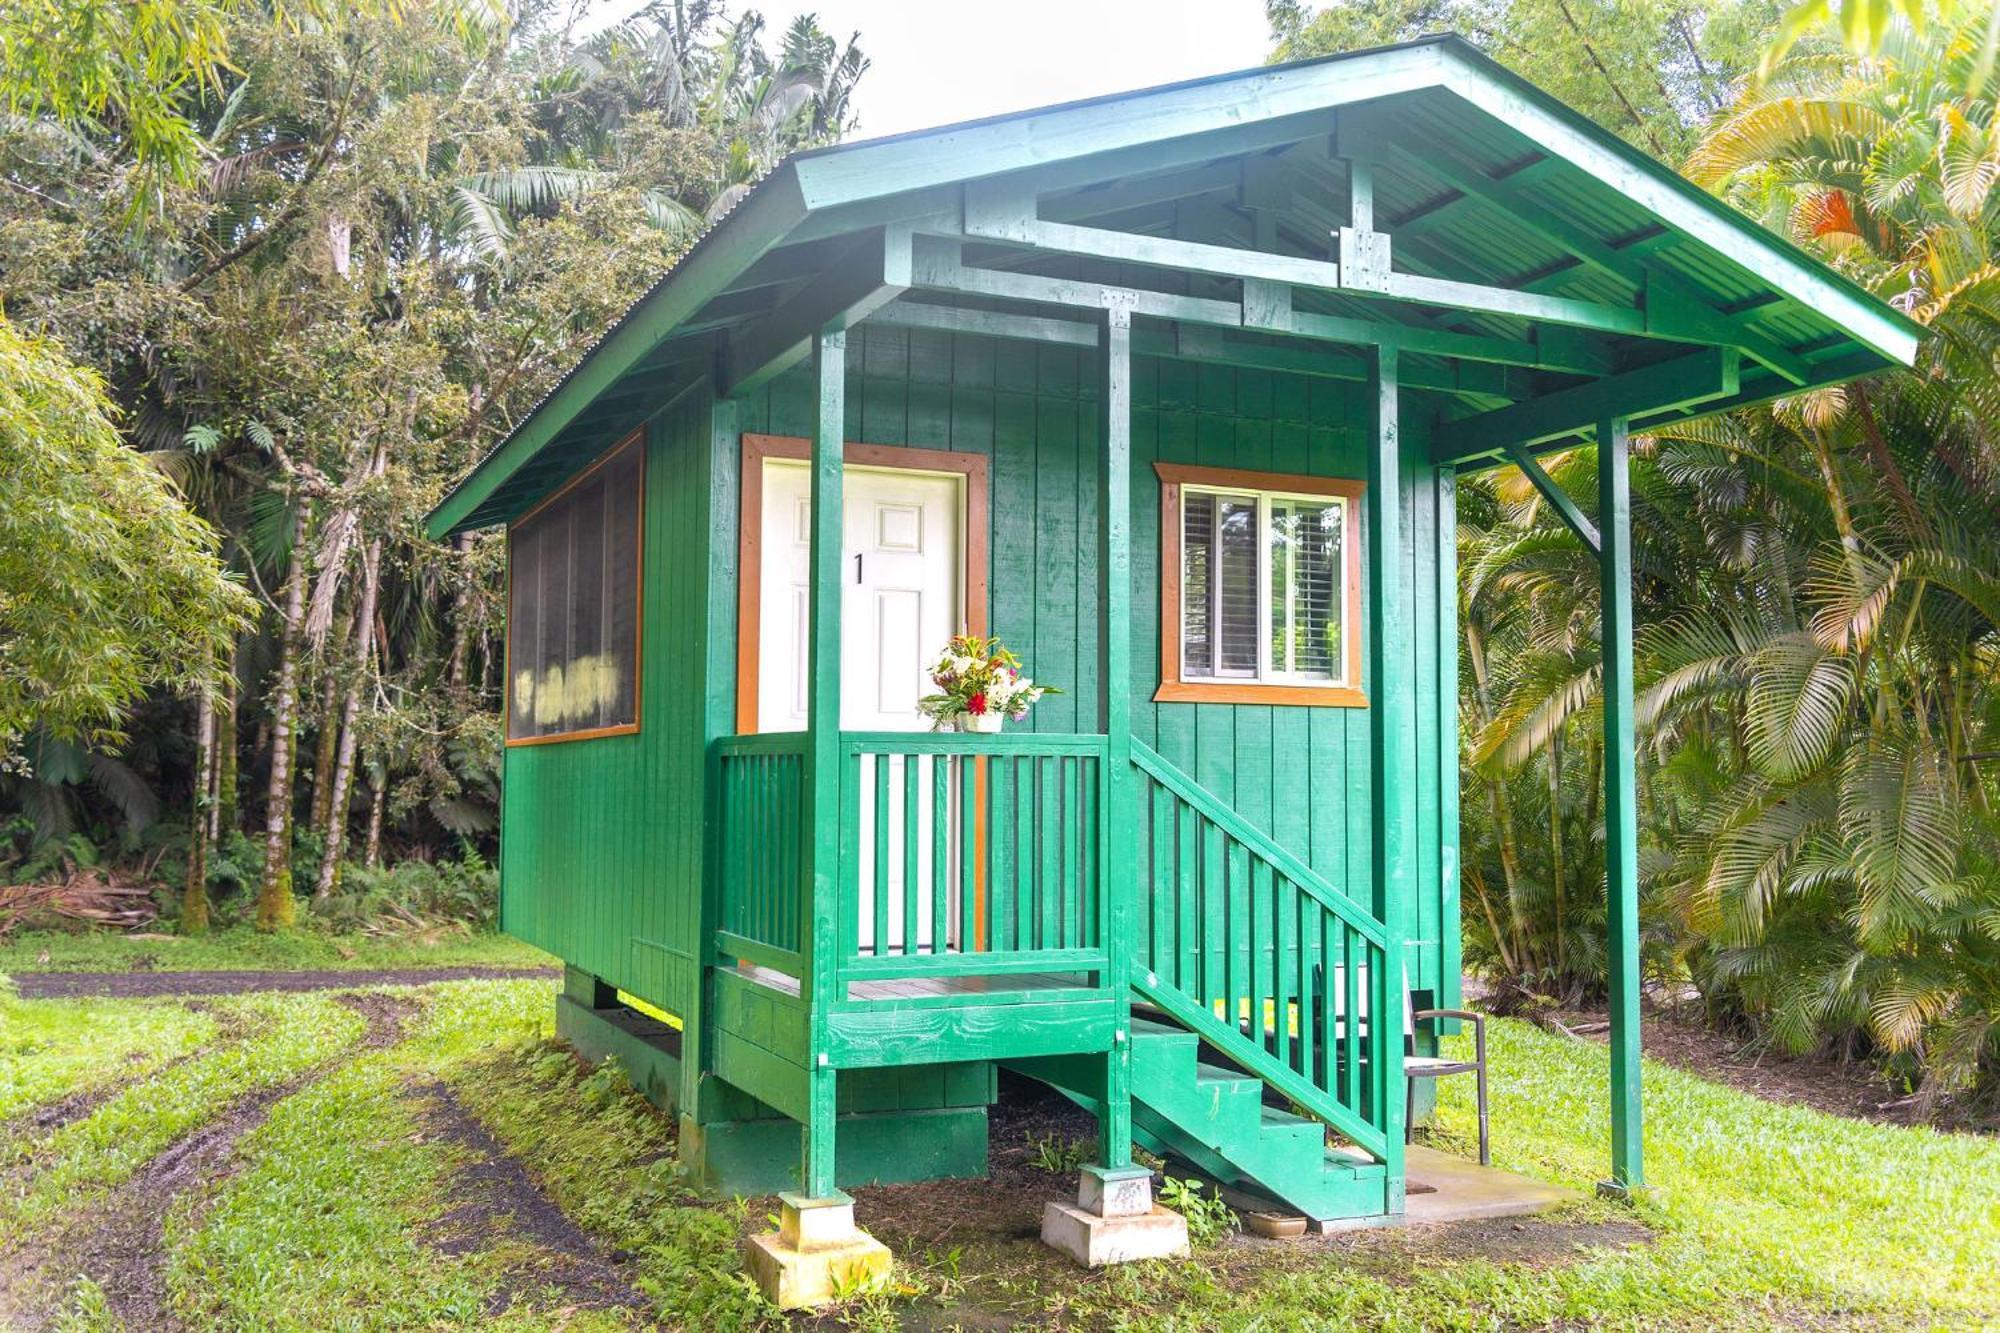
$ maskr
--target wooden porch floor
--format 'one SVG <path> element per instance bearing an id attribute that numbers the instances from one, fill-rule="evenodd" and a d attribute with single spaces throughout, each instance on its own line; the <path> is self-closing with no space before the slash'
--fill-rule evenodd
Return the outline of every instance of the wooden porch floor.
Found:
<path id="1" fill-rule="evenodd" d="M 998 997 L 1018 992 L 1064 990 L 1091 990 L 1090 974 L 1033 972 L 1007 975 L 949 976 L 849 982 L 847 998 L 852 1001 L 887 1000 L 923 997 Z M 729 969 L 745 979 L 795 997 L 799 994 L 799 979 L 779 971 L 758 965 L 739 964 Z"/>

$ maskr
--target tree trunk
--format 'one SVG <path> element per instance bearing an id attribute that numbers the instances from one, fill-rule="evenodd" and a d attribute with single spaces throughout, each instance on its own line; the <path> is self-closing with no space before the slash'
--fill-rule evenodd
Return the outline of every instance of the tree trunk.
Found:
<path id="1" fill-rule="evenodd" d="M 1554 934 L 1555 970 L 1563 985 L 1567 986 L 1566 965 L 1566 896 L 1561 809 L 1562 749 L 1559 736 L 1551 737 L 1548 749 L 1549 829 L 1551 860 L 1551 874 L 1555 915 Z"/>
<path id="2" fill-rule="evenodd" d="M 207 893 L 207 863 L 210 834 L 209 822 L 213 812 L 211 786 L 215 768 L 216 714 L 212 695 L 205 688 L 198 693 L 196 717 L 196 768 L 193 786 L 195 797 L 194 818 L 190 821 L 188 853 L 180 925 L 182 934 L 203 934 L 209 926 L 209 905 Z"/>
<path id="3" fill-rule="evenodd" d="M 332 798 L 332 782 L 340 730 L 341 704 L 339 671 L 329 668 L 320 700 L 315 740 L 314 765 L 311 775 L 310 827 L 324 829 Z M 325 659 L 330 662 L 338 659 L 338 649 Z"/>
<path id="4" fill-rule="evenodd" d="M 220 841 L 227 833 L 235 831 L 239 825 L 238 724 L 238 692 L 236 654 L 232 651 L 229 672 L 225 675 L 221 700 L 216 715 L 214 802 L 209 823 L 211 842 Z"/>
<path id="5" fill-rule="evenodd" d="M 1480 777 L 1486 788 L 1490 815 L 1496 827 L 1504 886 L 1507 894 L 1509 923 L 1515 961 L 1520 977 L 1536 965 L 1522 913 L 1522 899 L 1519 889 L 1519 851 L 1511 803 L 1506 786 L 1506 776 L 1502 775 L 1490 778 Z M 1481 726 L 1491 723 L 1490 682 L 1483 635 L 1477 626 L 1468 624 L 1465 630 L 1469 658 L 1473 667 L 1475 701 Z"/>
<path id="6" fill-rule="evenodd" d="M 386 772 L 371 772 L 371 797 L 364 862 L 370 870 L 379 868 L 381 860 L 381 838 L 386 797 Z"/>
<path id="7" fill-rule="evenodd" d="M 463 694 L 467 678 L 467 664 L 470 654 L 476 605 L 474 592 L 469 581 L 458 593 L 453 610 L 454 635 L 446 671 L 447 686 L 455 699 Z M 462 565 L 471 548 L 473 539 L 471 533 L 461 533 L 455 540 L 455 549 Z"/>
<path id="8" fill-rule="evenodd" d="M 337 885 L 339 858 L 344 848 L 349 801 L 357 742 L 356 729 L 362 690 L 371 673 L 382 542 L 378 537 L 369 543 L 364 555 L 352 659 L 340 722 L 337 756 L 334 765 L 328 808 L 324 825 L 323 853 L 314 898 L 329 899 Z"/>
<path id="9" fill-rule="evenodd" d="M 271 755 L 265 814 L 265 853 L 256 910 L 257 928 L 267 931 L 290 927 L 297 919 L 291 872 L 291 816 L 297 696 L 298 647 L 305 608 L 305 537 L 303 509 L 294 524 L 292 550 L 285 586 L 278 672 L 271 703 Z"/>

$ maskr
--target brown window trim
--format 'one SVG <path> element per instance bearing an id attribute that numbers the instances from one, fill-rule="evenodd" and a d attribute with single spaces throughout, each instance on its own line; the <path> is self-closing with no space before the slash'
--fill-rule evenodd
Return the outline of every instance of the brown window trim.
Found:
<path id="1" fill-rule="evenodd" d="M 807 438 L 745 433 L 742 438 L 738 566 L 737 708 L 736 729 L 739 735 L 756 732 L 761 638 L 762 465 L 769 458 L 809 460 L 812 446 Z M 963 619 L 966 634 L 986 635 L 989 570 L 989 500 L 988 459 L 982 455 L 941 450 L 847 442 L 843 451 L 845 464 L 962 475 L 964 479 Z"/>
<path id="2" fill-rule="evenodd" d="M 633 657 L 634 719 L 628 723 L 532 737 L 511 738 L 512 715 L 511 619 L 503 636 L 503 664 L 506 696 L 503 723 L 503 748 L 518 748 L 637 734 L 641 728 L 644 692 L 644 630 L 645 626 L 644 559 L 647 516 L 645 481 L 647 463 L 645 426 L 641 426 L 605 450 L 564 484 L 507 524 L 507 606 L 511 618 L 513 569 L 512 546 L 515 529 L 569 492 L 630 447 L 638 447 L 639 511 L 635 531 L 635 615 Z"/>
<path id="3" fill-rule="evenodd" d="M 1181 675 L 1181 578 L 1182 560 L 1181 487 L 1191 485 L 1258 492 L 1273 491 L 1347 498 L 1351 515 L 1357 516 L 1365 484 L 1358 480 L 1163 463 L 1154 463 L 1160 481 L 1161 587 L 1161 680 L 1153 701 L 1331 707 L 1367 707 L 1366 690 L 1352 684 L 1319 686 L 1182 680 Z M 1362 679 L 1362 646 L 1361 541 L 1349 532 L 1345 560 L 1347 604 L 1355 609 L 1354 624 L 1347 626 L 1346 679 L 1351 682 Z"/>

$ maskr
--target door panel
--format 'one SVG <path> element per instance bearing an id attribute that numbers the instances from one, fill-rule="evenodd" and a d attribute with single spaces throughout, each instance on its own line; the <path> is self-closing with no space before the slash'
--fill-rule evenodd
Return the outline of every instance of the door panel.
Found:
<path id="1" fill-rule="evenodd" d="M 962 482 L 956 475 L 850 467 L 844 481 L 842 727 L 851 730 L 927 730 L 929 725 L 915 705 L 929 689 L 925 669 L 961 626 L 962 546 L 961 534 Z M 761 731 L 801 730 L 806 725 L 805 678 L 810 599 L 810 509 L 808 468 L 792 459 L 765 460 L 758 716 Z"/>
<path id="2" fill-rule="evenodd" d="M 841 727 L 848 730 L 922 731 L 930 728 L 917 703 L 930 690 L 927 668 L 961 626 L 963 481 L 957 475 L 849 467 L 844 478 Z M 807 644 L 810 615 L 810 492 L 808 467 L 791 459 L 764 461 L 757 717 L 761 731 L 802 730 L 806 725 Z M 917 918 L 905 923 L 904 858 L 899 845 L 888 858 L 888 935 L 893 947 L 930 948 L 933 894 L 947 893 L 949 929 L 956 932 L 957 894 L 933 883 L 933 857 L 918 855 Z M 907 759 L 889 759 L 887 827 L 902 830 Z M 873 838 L 862 838 L 856 879 L 872 889 L 875 876 Z M 876 785 L 870 779 L 859 794 L 861 828 L 874 827 Z M 859 894 L 859 938 L 873 938 L 873 891 Z M 928 802 L 917 808 L 918 842 L 927 848 L 933 835 Z M 926 761 L 918 761 L 919 791 L 929 792 L 932 775 Z M 954 845 L 946 863 L 958 866 L 956 826 L 943 833 Z"/>

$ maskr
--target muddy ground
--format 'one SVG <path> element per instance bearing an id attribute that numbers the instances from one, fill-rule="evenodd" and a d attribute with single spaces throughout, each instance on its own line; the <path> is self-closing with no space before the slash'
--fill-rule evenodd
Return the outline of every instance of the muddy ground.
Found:
<path id="1" fill-rule="evenodd" d="M 203 995 L 233 995 L 254 992 L 295 992 L 428 984 L 455 980 L 558 979 L 562 974 L 556 968 L 455 967 L 326 971 L 231 971 L 21 972 L 9 974 L 22 999 L 61 999 L 83 997 L 146 998 Z"/>

